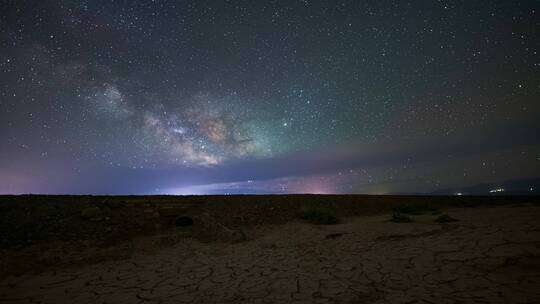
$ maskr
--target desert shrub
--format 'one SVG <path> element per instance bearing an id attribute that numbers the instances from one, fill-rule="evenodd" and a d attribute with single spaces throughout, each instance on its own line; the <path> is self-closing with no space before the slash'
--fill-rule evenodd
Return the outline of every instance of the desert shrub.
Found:
<path id="1" fill-rule="evenodd" d="M 395 214 L 406 214 L 417 215 L 422 213 L 426 210 L 422 210 L 425 209 L 420 207 L 421 206 L 407 204 L 403 204 L 396 207 L 393 210 Z"/>
<path id="2" fill-rule="evenodd" d="M 191 218 L 187 216 L 179 216 L 175 221 L 175 226 L 180 227 L 184 227 L 191 226 L 194 224 L 194 220 Z"/>
<path id="3" fill-rule="evenodd" d="M 317 209 L 312 208 L 302 211 L 299 216 L 300 218 L 309 222 L 313 224 L 324 225 L 328 225 L 337 224 L 339 221 L 337 217 L 330 213 L 319 209 Z"/>
<path id="4" fill-rule="evenodd" d="M 396 223 L 409 223 L 414 221 L 409 217 L 403 214 L 398 212 L 394 212 L 391 217 L 390 221 Z"/>
<path id="5" fill-rule="evenodd" d="M 426 213 L 438 214 L 439 210 L 434 206 L 427 204 L 402 204 L 392 209 L 396 213 L 414 215 L 418 215 Z"/>
<path id="6" fill-rule="evenodd" d="M 459 221 L 459 220 L 450 216 L 446 214 L 441 214 L 443 215 L 438 216 L 434 221 L 438 223 L 444 223 L 455 222 Z"/>
<path id="7" fill-rule="evenodd" d="M 98 207 L 90 207 L 83 209 L 81 212 L 81 218 L 94 221 L 98 221 L 102 220 L 103 213 L 101 209 Z"/>

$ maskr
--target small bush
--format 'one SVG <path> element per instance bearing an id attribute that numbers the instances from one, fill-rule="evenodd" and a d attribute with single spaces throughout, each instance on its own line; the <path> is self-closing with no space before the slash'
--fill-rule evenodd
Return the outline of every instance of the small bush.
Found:
<path id="1" fill-rule="evenodd" d="M 431 214 L 433 215 L 437 215 L 441 214 L 441 211 L 435 208 L 431 210 Z"/>
<path id="2" fill-rule="evenodd" d="M 175 221 L 175 226 L 180 227 L 185 227 L 194 225 L 194 220 L 191 218 L 187 216 L 179 216 Z"/>
<path id="3" fill-rule="evenodd" d="M 309 210 L 304 211 L 300 214 L 300 218 L 309 222 L 313 224 L 324 225 L 329 225 L 336 224 L 339 222 L 338 218 L 331 214 L 327 212 L 321 210 L 315 209 L 311 209 Z"/>
<path id="4" fill-rule="evenodd" d="M 409 217 L 400 213 L 396 212 L 394 212 L 390 221 L 396 223 L 409 223 L 414 221 Z"/>
<path id="5" fill-rule="evenodd" d="M 434 221 L 438 223 L 444 223 L 455 222 L 459 221 L 459 220 L 452 217 L 446 214 L 441 214 L 443 215 L 438 216 Z"/>
<path id="6" fill-rule="evenodd" d="M 398 206 L 393 209 L 394 213 L 403 214 L 417 215 L 421 214 L 425 212 L 424 208 L 423 208 L 420 206 L 411 205 L 407 204 L 403 204 Z"/>

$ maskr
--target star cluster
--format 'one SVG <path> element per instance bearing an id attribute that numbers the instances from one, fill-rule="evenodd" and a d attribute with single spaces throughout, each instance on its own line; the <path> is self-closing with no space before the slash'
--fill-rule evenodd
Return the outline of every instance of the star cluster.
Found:
<path id="1" fill-rule="evenodd" d="M 0 193 L 120 193 L 139 194 L 162 193 L 361 193 L 430 192 L 438 189 L 537 177 L 540 172 L 540 102 L 539 9 L 537 1 L 218 1 L 71 1 L 5 1 L 1 1 L 0 39 Z"/>

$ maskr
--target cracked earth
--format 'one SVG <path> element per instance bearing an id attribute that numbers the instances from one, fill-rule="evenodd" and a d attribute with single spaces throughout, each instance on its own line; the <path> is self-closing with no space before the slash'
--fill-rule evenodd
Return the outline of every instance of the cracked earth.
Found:
<path id="1" fill-rule="evenodd" d="M 215 242 L 202 243 L 192 239 L 183 239 L 172 247 L 135 255 L 128 259 L 32 274 L 0 278 L 0 303 L 540 303 L 540 208 L 532 206 L 448 209 L 444 212 L 461 221 L 455 223 L 439 224 L 433 223 L 434 215 L 413 216 L 414 223 L 388 223 L 389 215 L 348 218 L 338 225 L 318 226 L 301 223 L 292 223 L 281 225 L 264 225 L 246 230 L 247 241 L 236 243 Z"/>

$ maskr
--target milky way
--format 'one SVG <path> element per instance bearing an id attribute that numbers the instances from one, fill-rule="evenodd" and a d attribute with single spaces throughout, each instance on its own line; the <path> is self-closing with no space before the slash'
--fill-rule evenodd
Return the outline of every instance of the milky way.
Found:
<path id="1" fill-rule="evenodd" d="M 535 1 L 167 1 L 1 1 L 0 24 L 0 193 L 154 194 L 259 193 L 363 193 L 430 192 L 449 188 L 458 189 L 485 183 L 503 185 L 506 181 L 534 179 L 540 177 L 540 70 L 539 7 Z"/>

